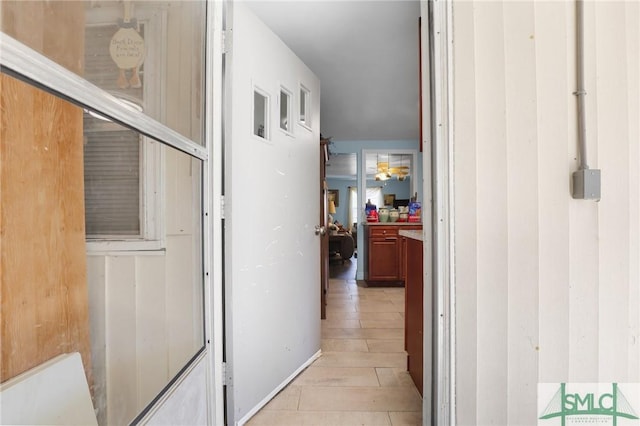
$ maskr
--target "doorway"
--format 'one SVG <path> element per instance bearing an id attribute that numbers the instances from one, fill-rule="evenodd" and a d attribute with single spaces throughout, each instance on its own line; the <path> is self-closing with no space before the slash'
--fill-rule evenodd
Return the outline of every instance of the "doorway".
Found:
<path id="1" fill-rule="evenodd" d="M 319 79 L 241 1 L 228 4 L 226 33 L 232 36 L 231 50 L 225 54 L 226 109 L 225 140 L 225 324 L 227 420 L 229 424 L 243 423 L 320 354 L 320 299 L 319 236 L 314 232 L 320 215 L 318 203 L 309 202 L 312 196 L 315 201 L 319 185 L 320 95 Z"/>
<path id="2" fill-rule="evenodd" d="M 352 132 L 356 132 L 363 129 L 361 128 L 362 120 L 357 119 L 360 118 L 357 116 L 352 120 L 353 126 Z M 424 191 L 423 200 L 431 199 L 431 184 L 424 184 Z M 425 175 L 430 176 L 431 168 L 431 163 L 430 158 L 424 158 L 424 164 L 430 166 L 424 168 Z M 293 25 L 302 25 L 309 20 L 307 19 L 290 19 L 291 15 L 287 15 L 289 21 L 293 21 Z M 327 111 L 326 114 L 323 110 L 323 120 L 337 113 L 334 111 Z M 425 254 L 426 263 L 428 261 L 430 267 L 431 253 L 429 249 Z M 425 139 L 429 139 L 430 137 L 428 129 L 425 129 Z M 423 117 L 429 117 L 429 111 L 423 112 Z M 426 13 L 426 5 L 424 5 L 423 13 Z M 362 106 L 363 98 L 358 98 Z M 315 16 L 316 19 L 322 20 L 320 16 Z M 353 111 L 359 111 L 359 108 L 354 108 Z M 426 230 L 425 232 L 431 235 L 430 231 Z M 425 103 L 430 103 L 426 100 L 425 99 Z M 429 100 L 428 96 L 424 98 Z M 336 19 L 335 15 L 332 19 Z M 430 298 L 428 302 L 432 302 Z M 275 11 L 272 13 L 279 13 Z M 424 62 L 426 59 L 422 58 Z M 428 121 L 427 119 L 422 121 Z M 331 135 L 331 132 L 327 133 Z"/>

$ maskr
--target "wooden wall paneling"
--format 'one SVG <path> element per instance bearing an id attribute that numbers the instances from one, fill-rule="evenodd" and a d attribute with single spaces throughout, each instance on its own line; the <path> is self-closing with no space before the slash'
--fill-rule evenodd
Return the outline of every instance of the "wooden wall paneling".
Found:
<path id="1" fill-rule="evenodd" d="M 195 305 L 195 282 L 202 276 L 191 269 L 193 262 L 193 237 L 188 235 L 181 236 L 168 236 L 167 241 L 167 255 L 168 261 L 166 267 L 166 321 L 169 356 L 169 372 L 174 375 L 195 354 L 195 350 L 202 345 L 202 337 L 196 343 L 194 348 L 194 335 L 197 318 L 193 312 L 201 312 L 201 307 Z"/>
<path id="2" fill-rule="evenodd" d="M 477 385 L 482 391 L 480 395 L 493 395 L 493 399 L 480 396 L 482 401 L 478 406 L 478 424 L 509 424 L 504 405 L 508 398 L 506 367 L 508 363 L 508 348 L 507 341 L 508 289 L 507 258 L 508 249 L 507 162 L 505 79 L 504 24 L 503 3 L 486 3 L 475 11 L 476 38 L 476 87 L 477 105 L 491 104 L 492 108 L 477 108 L 477 159 L 478 163 L 477 178 L 477 217 L 479 224 L 477 236 L 478 252 L 478 329 L 477 344 L 481 347 L 491 347 L 491 351 L 478 351 Z M 493 53 L 489 55 L 481 53 L 489 50 Z"/>
<path id="3" fill-rule="evenodd" d="M 598 322 L 600 331 L 598 364 L 599 380 L 606 382 L 618 380 L 626 375 L 628 362 L 627 351 L 616 350 L 628 344 L 628 328 L 620 325 L 628 324 L 629 312 L 629 269 L 620 265 L 629 265 L 630 224 L 629 219 L 630 169 L 629 160 L 629 115 L 620 113 L 617 105 L 628 105 L 628 74 L 626 49 L 611 49 L 626 38 L 625 11 L 624 3 L 603 6 L 595 5 L 595 48 L 593 53 L 596 57 L 598 81 L 597 88 L 598 131 L 591 133 L 593 138 L 607 145 L 607 149 L 598 150 L 597 163 L 592 166 L 607 171 L 602 183 L 602 193 L 605 199 L 598 204 L 599 229 L 606 231 L 599 240 L 599 257 L 601 264 L 599 280 L 600 285 Z"/>
<path id="4" fill-rule="evenodd" d="M 106 274 L 108 278 L 106 293 L 106 318 L 107 388 L 108 411 L 107 424 L 128 424 L 139 412 L 137 387 L 138 383 L 138 376 L 136 352 L 137 347 L 136 310 L 136 264 L 134 256 L 113 256 L 106 259 Z"/>
<path id="5" fill-rule="evenodd" d="M 569 258 L 568 264 L 569 272 L 569 357 L 569 381 L 580 382 L 588 382 L 597 381 L 598 369 L 598 342 L 600 333 L 598 317 L 599 303 L 599 272 L 600 266 L 598 250 L 599 207 L 597 203 L 591 203 L 580 200 L 570 199 L 569 208 L 570 221 Z M 595 106 L 598 102 L 596 86 L 596 78 L 595 73 L 596 65 L 594 52 L 588 47 L 585 53 L 585 85 L 590 88 L 586 106 L 587 137 L 589 161 L 593 165 L 598 164 L 599 148 L 595 137 L 599 125 L 598 114 Z M 576 117 L 575 98 L 571 103 L 571 107 L 568 125 L 569 129 L 569 154 L 572 159 L 577 157 Z M 594 14 L 593 5 L 586 2 L 585 7 L 585 46 L 596 46 L 591 34 L 594 29 Z M 571 91 L 575 91 L 575 66 L 572 60 L 569 65 Z M 577 169 L 578 161 L 570 161 L 565 173 Z M 568 28 L 570 40 L 575 40 L 575 27 L 572 23 Z M 570 41 L 569 52 L 572 58 L 575 54 L 575 46 Z M 573 22 L 575 12 L 571 9 L 568 16 Z"/>
<path id="6" fill-rule="evenodd" d="M 194 228 L 193 218 L 193 179 L 200 174 L 195 171 L 196 165 L 192 161 L 190 157 L 173 149 L 167 149 L 166 154 L 166 200 L 172 200 L 165 203 L 166 209 L 166 235 L 190 235 L 199 230 Z"/>
<path id="7" fill-rule="evenodd" d="M 455 5 L 455 30 L 457 46 L 454 50 L 454 62 L 468 65 L 454 67 L 454 79 L 457 93 L 464 93 L 465 102 L 454 102 L 456 122 L 456 143 L 460 149 L 455 149 L 455 158 L 454 179 L 457 184 L 454 194 L 455 200 L 455 218 L 456 230 L 455 237 L 456 257 L 455 266 L 456 284 L 457 328 L 456 365 L 457 372 L 456 387 L 458 409 L 457 418 L 459 424 L 466 425 L 477 424 L 477 370 L 478 366 L 477 327 L 477 288 L 478 272 L 477 231 L 479 226 L 477 216 L 477 193 L 474 185 L 465 185 L 471 175 L 475 179 L 477 170 L 476 101 L 474 18 L 474 5 L 470 2 L 460 2 Z"/>
<path id="8" fill-rule="evenodd" d="M 570 139 L 568 122 L 575 119 L 575 97 L 571 95 L 574 80 L 567 71 L 572 58 L 573 45 L 569 40 L 571 28 L 566 25 L 575 9 L 572 4 L 562 3 L 541 2 L 535 4 L 536 81 L 538 142 L 538 173 L 539 281 L 539 371 L 539 382 L 568 381 L 569 361 L 569 316 L 566 309 L 569 303 L 569 269 L 557 266 L 569 264 L 570 218 L 569 214 L 570 190 L 567 169 L 573 155 L 568 153 L 575 148 L 575 139 Z M 557 40 L 568 40 L 562 44 Z"/>
<path id="9" fill-rule="evenodd" d="M 107 363 L 106 340 L 107 325 L 106 308 L 106 290 L 107 286 L 106 261 L 104 256 L 91 255 L 87 257 L 87 274 L 90 330 L 92 370 L 93 376 L 93 382 L 91 390 L 96 416 L 100 425 L 107 425 Z"/>
<path id="10" fill-rule="evenodd" d="M 169 373 L 166 325 L 166 307 L 165 256 L 137 256 L 136 261 L 136 354 L 139 381 L 138 386 L 138 400 L 141 408 L 150 402 L 162 389 L 171 377 Z"/>
<path id="11" fill-rule="evenodd" d="M 180 21 L 174 9 L 167 16 L 167 54 L 168 58 L 176 58 L 167 61 L 165 89 L 166 91 L 166 99 L 171 101 L 166 103 L 165 109 L 166 113 L 166 124 L 182 134 L 183 129 L 179 128 L 181 112 L 180 108 L 184 105 L 177 101 L 180 95 L 178 82 L 180 78 L 180 71 L 182 64 L 180 58 L 180 42 L 182 38 L 180 35 Z"/>
<path id="12" fill-rule="evenodd" d="M 189 91 L 192 94 L 190 104 L 191 110 L 188 116 L 190 118 L 191 130 L 189 134 L 192 139 L 204 145 L 205 143 L 203 112 L 204 112 L 204 100 L 206 88 L 204 84 L 204 68 L 203 64 L 205 61 L 205 43 L 200 31 L 200 23 L 203 22 L 202 15 L 206 9 L 203 7 L 190 7 L 186 9 L 188 13 L 187 21 L 190 25 L 189 39 L 191 40 L 190 55 L 190 75 L 191 87 Z"/>
<path id="13" fill-rule="evenodd" d="M 82 76 L 84 70 L 85 46 L 84 28 L 85 18 L 85 2 L 71 2 L 67 0 L 59 1 L 44 1 L 44 20 L 40 26 L 43 32 L 43 53 L 61 65 Z"/>
<path id="14" fill-rule="evenodd" d="M 586 3 L 587 118 L 590 167 L 603 169 L 603 198 L 599 203 L 571 199 L 570 173 L 577 168 L 575 77 L 575 11 L 572 3 L 510 3 L 454 4 L 455 74 L 455 228 L 457 376 L 456 381 L 456 410 L 458 424 L 535 423 L 535 382 L 558 382 L 637 381 L 640 370 L 640 348 L 633 343 L 640 333 L 640 220 L 640 149 L 638 145 L 640 104 L 640 6 L 636 4 Z"/>
<path id="15" fill-rule="evenodd" d="M 193 25 L 189 20 L 189 9 L 178 3 L 172 6 L 168 19 L 169 21 L 167 39 L 167 47 L 168 57 L 173 59 L 168 61 L 167 74 L 167 99 L 171 102 L 167 103 L 167 124 L 180 133 L 200 141 L 201 137 L 192 136 L 191 121 L 191 114 L 193 87 L 192 63 L 194 54 L 192 44 L 193 40 L 189 35 Z"/>
<path id="16" fill-rule="evenodd" d="M 193 37 L 194 29 L 194 23 L 190 8 L 181 7 L 179 13 L 181 38 L 179 38 L 180 44 L 180 48 L 179 52 L 180 58 L 178 61 L 180 64 L 180 77 L 178 81 L 180 83 L 179 92 L 180 97 L 179 104 L 187 107 L 181 110 L 180 121 L 184 134 L 201 142 L 201 138 L 195 137 L 194 132 L 202 134 L 201 130 L 192 128 L 192 118 L 195 116 L 194 103 L 195 90 L 194 89 L 195 83 L 193 79 L 194 75 L 195 49 Z"/>
<path id="17" fill-rule="evenodd" d="M 73 349 L 81 351 L 89 378 L 90 374 L 86 272 L 84 245 L 84 211 L 82 137 L 82 110 L 43 92 L 3 75 L 2 191 L 3 241 L 2 261 L 3 317 L 3 342 L 2 380 L 6 380 L 59 354 Z"/>
<path id="18" fill-rule="evenodd" d="M 45 13 L 43 1 L 33 1 L 7 0 L 0 3 L 0 15 L 2 19 L 2 31 L 33 49 L 37 51 L 41 52 L 44 41 L 42 35 L 42 27 Z"/>
<path id="19" fill-rule="evenodd" d="M 627 80 L 629 97 L 627 97 L 629 138 L 630 141 L 640 141 L 640 120 L 634 119 L 640 116 L 640 3 L 636 2 L 625 3 L 626 9 L 625 18 L 627 58 Z M 629 253 L 629 279 L 631 283 L 640 283 L 640 172 L 638 166 L 640 162 L 640 143 L 632 143 L 629 147 L 629 156 L 628 161 L 630 185 L 629 190 L 629 206 L 630 210 L 629 221 L 630 248 Z M 631 332 L 640 337 L 640 313 L 636 311 L 635 307 L 640 306 L 640 285 L 629 287 L 629 297 L 627 303 L 629 310 L 629 315 L 628 319 Z M 628 376 L 631 381 L 640 382 L 640 345 L 628 345 Z"/>
<path id="20" fill-rule="evenodd" d="M 84 67 L 84 36 L 85 6 L 82 2 L 58 1 L 26 1 L 4 0 L 1 5 L 2 25 L 2 31 L 26 45 L 50 58 L 75 73 L 82 74 Z"/>
<path id="21" fill-rule="evenodd" d="M 85 254 L 84 249 L 84 204 L 82 138 L 82 110 L 53 96 L 6 76 L 2 75 L 2 183 L 2 303 L 2 356 L 0 380 L 4 381 L 61 353 L 75 351 L 81 352 L 87 378 L 91 382 Z M 77 72 L 82 70 L 83 44 L 83 4 L 71 2 L 2 2 L 3 31 Z"/>
<path id="22" fill-rule="evenodd" d="M 537 413 L 538 353 L 538 267 L 539 263 L 538 234 L 538 156 L 535 49 L 534 2 L 504 2 L 505 92 L 507 184 L 507 298 L 507 369 L 510 373 L 507 378 L 508 401 L 507 406 L 507 424 L 517 424 L 524 418 L 535 418 Z"/>

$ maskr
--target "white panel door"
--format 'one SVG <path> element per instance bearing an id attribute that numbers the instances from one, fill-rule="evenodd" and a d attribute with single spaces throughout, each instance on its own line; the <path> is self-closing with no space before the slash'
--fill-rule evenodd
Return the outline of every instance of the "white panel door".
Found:
<path id="1" fill-rule="evenodd" d="M 320 267 L 319 262 L 320 238 L 314 233 L 319 217 L 319 79 L 241 2 L 229 3 L 226 35 L 233 38 L 225 58 L 226 109 L 225 116 L 225 297 L 228 424 L 243 423 L 320 350 Z M 302 111 L 300 102 L 307 101 Z"/>

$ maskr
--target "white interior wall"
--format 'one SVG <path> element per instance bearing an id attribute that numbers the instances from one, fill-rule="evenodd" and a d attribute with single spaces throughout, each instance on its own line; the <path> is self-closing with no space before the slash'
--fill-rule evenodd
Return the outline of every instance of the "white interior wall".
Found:
<path id="1" fill-rule="evenodd" d="M 587 133 L 590 167 L 602 169 L 602 199 L 599 203 L 571 199 L 570 176 L 577 167 L 575 77 L 575 23 L 573 2 L 459 2 L 453 4 L 454 96 L 456 334 L 456 397 L 458 425 L 533 424 L 537 422 L 536 392 L 538 382 L 640 382 L 640 149 L 640 31 L 640 5 L 636 2 L 585 2 Z"/>

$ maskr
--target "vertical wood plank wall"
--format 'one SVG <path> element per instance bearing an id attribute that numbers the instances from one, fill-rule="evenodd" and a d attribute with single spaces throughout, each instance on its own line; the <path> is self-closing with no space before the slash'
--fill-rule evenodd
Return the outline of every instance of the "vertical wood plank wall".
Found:
<path id="1" fill-rule="evenodd" d="M 91 382 L 84 221 L 82 110 L 74 106 L 7 76 L 1 74 L 0 202 L 1 249 L 0 270 L 2 311 L 0 381 L 5 381 L 62 353 L 77 351 L 81 353 L 87 376 Z M 3 31 L 52 58 L 75 72 L 81 72 L 83 52 L 83 4 L 78 2 L 1 2 Z M 51 26 L 41 25 L 46 20 L 56 20 L 65 24 L 50 32 Z"/>
<path id="2" fill-rule="evenodd" d="M 640 30 L 640 5 L 636 2 L 586 2 L 585 22 L 588 164 L 602 170 L 602 199 L 599 203 L 571 199 L 570 177 L 577 165 L 575 78 L 575 19 L 573 2 L 457 2 L 453 5 L 455 202 L 455 259 L 457 316 L 456 383 L 458 425 L 536 424 L 538 382 L 640 382 Z"/>
<path id="3" fill-rule="evenodd" d="M 200 177 L 187 155 L 171 151 L 166 155 L 166 210 L 167 224 L 166 251 L 158 253 L 136 253 L 119 255 L 115 253 L 89 255 L 87 264 L 89 288 L 92 360 L 94 365 L 94 391 L 97 396 L 94 403 L 99 424 L 127 424 L 148 404 L 203 345 L 201 241 L 199 235 L 200 229 L 192 216 L 200 193 L 198 184 Z"/>
<path id="4" fill-rule="evenodd" d="M 165 252 L 89 253 L 87 266 L 91 308 L 90 313 L 92 356 L 94 365 L 94 389 L 99 397 L 94 400 L 99 424 L 127 424 L 152 400 L 203 344 L 201 237 L 199 199 L 201 194 L 199 162 L 170 148 L 164 148 L 164 191 L 162 195 L 165 224 Z M 167 8 L 167 54 L 166 83 L 161 88 L 164 98 L 180 101 L 157 106 L 165 111 L 159 114 L 171 128 L 199 142 L 202 138 L 200 95 L 193 90 L 193 78 L 200 68 L 202 46 L 192 23 L 194 9 L 177 2 Z"/>

